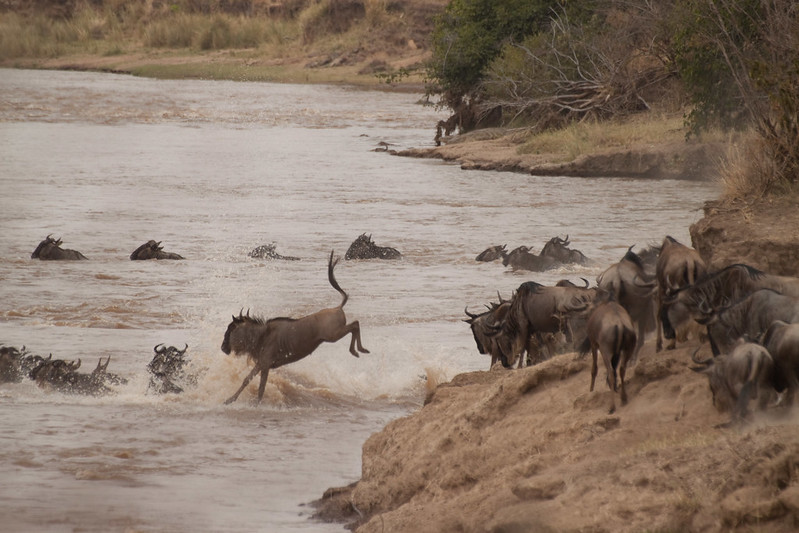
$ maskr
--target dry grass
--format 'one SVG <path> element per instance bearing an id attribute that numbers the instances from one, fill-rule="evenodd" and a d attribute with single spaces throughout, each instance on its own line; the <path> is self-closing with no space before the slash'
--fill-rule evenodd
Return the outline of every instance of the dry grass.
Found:
<path id="1" fill-rule="evenodd" d="M 659 144 L 684 141 L 686 132 L 681 115 L 649 114 L 605 122 L 590 121 L 573 124 L 563 129 L 547 131 L 531 135 L 518 149 L 519 154 L 562 154 L 563 161 L 571 161 L 583 154 L 623 149 L 649 144 Z"/>
<path id="2" fill-rule="evenodd" d="M 751 131 L 735 142 L 731 142 L 727 158 L 721 163 L 720 172 L 720 180 L 723 186 L 721 200 L 730 203 L 741 200 L 748 201 L 757 200 L 769 194 L 787 195 L 797 192 L 791 190 L 790 183 L 782 178 L 782 174 L 776 166 L 774 159 L 769 156 L 768 147 L 762 139 Z"/>

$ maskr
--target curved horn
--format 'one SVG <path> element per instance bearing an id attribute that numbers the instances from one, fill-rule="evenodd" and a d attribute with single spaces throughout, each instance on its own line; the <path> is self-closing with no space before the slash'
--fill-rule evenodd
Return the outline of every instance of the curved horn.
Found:
<path id="1" fill-rule="evenodd" d="M 583 277 L 579 278 L 583 280 L 585 285 L 584 288 L 589 288 L 589 281 L 585 278 Z"/>
<path id="2" fill-rule="evenodd" d="M 162 354 L 165 350 L 165 348 L 161 348 L 159 351 L 159 346 L 162 347 L 165 345 L 162 342 L 154 347 L 154 352 L 158 354 Z"/>
<path id="3" fill-rule="evenodd" d="M 76 370 L 79 368 L 80 368 L 82 362 L 80 358 L 79 358 L 75 364 L 74 360 L 70 365 L 70 369 L 75 370 Z"/>
<path id="4" fill-rule="evenodd" d="M 188 348 L 188 344 L 184 342 L 185 346 L 183 350 L 179 350 L 179 352 L 181 355 L 185 354 L 185 353 Z"/>
<path id="5" fill-rule="evenodd" d="M 466 306 L 464 311 L 466 315 L 473 319 L 478 317 L 480 315 L 470 313 L 468 310 L 468 306 Z"/>
<path id="6" fill-rule="evenodd" d="M 640 282 L 638 281 L 640 277 L 640 276 L 636 274 L 633 280 L 633 283 L 637 286 L 643 288 L 653 288 L 657 285 L 655 281 L 647 282 Z"/>
<path id="7" fill-rule="evenodd" d="M 500 292 L 501 291 L 497 290 L 498 300 L 499 298 L 499 303 L 500 305 L 504 303 L 505 301 L 501 296 Z"/>

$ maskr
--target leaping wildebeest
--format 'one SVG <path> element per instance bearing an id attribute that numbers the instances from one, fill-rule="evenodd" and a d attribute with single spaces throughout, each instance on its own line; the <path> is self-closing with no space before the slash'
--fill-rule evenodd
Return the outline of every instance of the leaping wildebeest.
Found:
<path id="1" fill-rule="evenodd" d="M 229 404 L 236 401 L 240 394 L 255 376 L 260 372 L 260 380 L 258 392 L 258 402 L 262 401 L 268 376 L 270 370 L 299 360 L 308 356 L 323 342 L 336 342 L 351 333 L 350 352 L 353 356 L 358 357 L 358 352 L 369 353 L 362 345 L 358 320 L 347 324 L 346 318 L 343 308 L 348 300 L 348 295 L 338 284 L 334 275 L 334 269 L 339 259 L 333 260 L 333 251 L 331 251 L 328 264 L 328 280 L 332 287 L 342 295 L 342 300 L 338 307 L 325 309 L 301 318 L 278 317 L 265 320 L 240 313 L 238 317 L 234 316 L 227 329 L 221 348 L 225 354 L 247 355 L 254 363 L 253 369 L 245 378 L 241 386 L 225 403 Z"/>
<path id="2" fill-rule="evenodd" d="M 152 259 L 163 260 L 184 260 L 185 258 L 177 253 L 169 252 L 165 252 L 161 246 L 161 241 L 150 240 L 140 246 L 131 254 L 130 259 L 133 260 L 148 260 Z"/>
<path id="3" fill-rule="evenodd" d="M 50 260 L 87 260 L 87 257 L 78 251 L 69 249 L 63 249 L 60 247 L 62 243 L 61 239 L 53 239 L 49 234 L 37 247 L 31 255 L 31 259 Z"/>
<path id="4" fill-rule="evenodd" d="M 597 351 L 601 352 L 607 374 L 607 384 L 614 393 L 619 391 L 622 405 L 627 404 L 627 398 L 624 381 L 627 366 L 633 357 L 636 349 L 636 333 L 629 315 L 626 309 L 612 299 L 595 306 L 590 312 L 586 328 L 587 336 L 580 349 L 580 354 L 584 355 L 591 351 L 593 360 L 592 365 L 590 391 L 594 391 L 595 379 L 598 371 L 597 360 Z M 610 413 L 615 412 L 615 397 L 611 402 Z"/>

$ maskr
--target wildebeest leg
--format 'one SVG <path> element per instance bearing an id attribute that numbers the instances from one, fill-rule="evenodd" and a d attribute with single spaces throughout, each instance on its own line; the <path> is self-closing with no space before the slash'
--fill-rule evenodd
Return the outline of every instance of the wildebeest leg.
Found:
<path id="1" fill-rule="evenodd" d="M 590 392 L 593 392 L 595 384 L 595 379 L 597 375 L 598 370 L 597 361 L 597 347 L 593 345 L 591 346 L 592 354 L 592 360 L 591 379 Z"/>
<path id="2" fill-rule="evenodd" d="M 225 401 L 225 405 L 235 402 L 241 393 L 260 370 L 260 366 L 256 363 L 252 370 L 244 380 L 242 384 L 235 394 Z"/>
<path id="3" fill-rule="evenodd" d="M 348 334 L 352 334 L 350 346 L 349 350 L 352 355 L 356 357 L 359 357 L 358 351 L 362 353 L 371 353 L 363 347 L 361 342 L 359 322 L 357 320 L 346 325 L 329 337 L 325 339 L 328 342 L 336 342 Z M 356 344 L 358 350 L 356 351 Z"/>
<path id="4" fill-rule="evenodd" d="M 261 372 L 258 393 L 258 404 L 262 400 L 264 393 L 269 371 L 269 368 L 267 368 Z"/>
<path id="5" fill-rule="evenodd" d="M 744 384 L 738 396 L 735 409 L 733 416 L 733 420 L 742 420 L 746 417 L 748 405 L 753 385 L 751 381 Z"/>
<path id="6" fill-rule="evenodd" d="M 622 356 L 619 366 L 620 394 L 621 404 L 626 405 L 627 401 L 627 397 L 625 387 L 625 378 L 627 362 L 627 357 Z"/>

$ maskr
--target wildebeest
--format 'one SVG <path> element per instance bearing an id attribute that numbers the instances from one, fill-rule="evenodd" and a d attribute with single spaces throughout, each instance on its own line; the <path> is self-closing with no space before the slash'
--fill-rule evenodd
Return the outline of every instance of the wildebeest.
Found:
<path id="1" fill-rule="evenodd" d="M 110 360 L 110 355 L 105 363 L 100 359 L 96 368 L 90 374 L 78 373 L 81 363 L 81 359 L 74 361 L 67 361 L 50 357 L 42 360 L 30 372 L 30 378 L 36 382 L 40 387 L 64 393 L 100 396 L 113 392 L 108 386 L 109 383 L 119 384 L 127 382 L 121 377 L 107 372 L 107 367 Z"/>
<path id="2" fill-rule="evenodd" d="M 152 392 L 156 394 L 175 393 L 183 393 L 183 388 L 179 383 L 185 382 L 187 378 L 184 368 L 188 361 L 185 357 L 188 345 L 181 350 L 173 346 L 166 347 L 164 344 L 159 344 L 154 347 L 154 354 L 153 358 L 147 366 L 150 377 L 148 385 L 148 392 Z"/>
<path id="3" fill-rule="evenodd" d="M 789 323 L 799 322 L 799 299 L 781 294 L 771 289 L 760 289 L 732 304 L 719 310 L 714 310 L 701 302 L 698 310 L 700 314 L 695 319 L 700 323 L 706 325 L 710 343 L 714 355 L 718 355 L 729 351 L 740 336 L 745 336 L 751 339 L 758 339 L 776 319 Z"/>
<path id="4" fill-rule="evenodd" d="M 258 392 L 258 403 L 262 399 L 270 369 L 276 368 L 299 360 L 309 355 L 323 342 L 335 342 L 351 333 L 350 352 L 353 356 L 358 357 L 358 352 L 369 353 L 362 345 L 358 320 L 347 324 L 343 308 L 348 300 L 348 295 L 338 284 L 334 275 L 334 269 L 339 259 L 334 260 L 332 250 L 328 262 L 328 280 L 332 287 L 342 295 L 342 300 L 338 307 L 325 309 L 301 318 L 292 318 L 280 317 L 265 320 L 242 315 L 234 316 L 226 331 L 221 348 L 225 354 L 235 353 L 239 355 L 247 354 L 254 363 L 253 369 L 245 378 L 241 386 L 225 403 L 233 403 L 256 374 L 260 373 L 260 380 Z"/>
<path id="5" fill-rule="evenodd" d="M 400 252 L 394 248 L 379 246 L 372 241 L 371 235 L 368 236 L 364 233 L 359 236 L 350 246 L 345 254 L 345 260 L 362 259 L 400 259 L 402 256 Z"/>
<path id="6" fill-rule="evenodd" d="M 177 253 L 165 252 L 161 246 L 161 241 L 150 240 L 143 244 L 133 251 L 130 257 L 131 260 L 148 260 L 152 259 L 165 260 L 184 260 L 185 258 Z"/>
<path id="7" fill-rule="evenodd" d="M 666 236 L 662 243 L 656 267 L 656 275 L 658 287 L 658 311 L 656 351 L 660 351 L 662 347 L 663 316 L 665 312 L 664 302 L 670 294 L 686 286 L 692 285 L 701 277 L 706 274 L 707 270 L 705 263 L 696 250 L 682 244 L 670 236 Z M 674 349 L 676 345 L 676 334 L 669 338 L 668 349 Z M 677 328 L 683 325 L 678 323 L 670 323 L 671 327 Z"/>
<path id="8" fill-rule="evenodd" d="M 775 366 L 774 361 L 768 350 L 760 344 L 746 341 L 743 337 L 736 341 L 729 353 L 699 361 L 695 357 L 698 350 L 692 356 L 692 360 L 700 366 L 691 368 L 705 374 L 708 378 L 714 406 L 721 412 L 732 411 L 732 421 L 738 421 L 746 417 L 750 399 L 758 399 L 758 410 L 765 409 L 774 391 Z"/>
<path id="9" fill-rule="evenodd" d="M 61 249 L 62 242 L 60 238 L 55 241 L 49 234 L 37 247 L 31 255 L 31 259 L 50 260 L 85 260 L 88 258 L 78 251 L 69 249 Z"/>
<path id="10" fill-rule="evenodd" d="M 500 302 L 496 304 L 492 303 L 485 312 L 478 314 L 469 313 L 467 306 L 465 313 L 469 318 L 463 321 L 469 324 L 479 353 L 491 355 L 491 369 L 498 360 L 505 368 L 510 368 L 514 363 L 511 341 L 502 335 L 492 335 L 505 319 L 510 308 L 511 302 L 500 298 Z"/>
<path id="11" fill-rule="evenodd" d="M 675 315 L 696 314 L 700 305 L 707 309 L 718 310 L 749 295 L 759 289 L 771 289 L 788 296 L 799 298 L 799 278 L 768 274 L 746 264 L 733 264 L 715 272 L 709 273 L 697 280 L 694 284 L 685 286 L 667 295 L 664 301 L 664 312 L 661 313 L 664 335 L 667 339 L 675 334 L 671 322 L 678 323 Z"/>
<path id="12" fill-rule="evenodd" d="M 597 360 L 597 352 L 601 352 L 606 369 L 608 386 L 614 393 L 619 391 L 622 405 L 627 404 L 627 397 L 625 387 L 625 375 L 627 366 L 633 357 L 636 349 L 636 333 L 628 312 L 618 303 L 612 300 L 596 304 L 590 312 L 586 328 L 587 336 L 580 348 L 580 354 L 585 355 L 590 350 L 592 354 L 592 366 L 590 391 L 594 391 L 595 379 L 598 371 Z M 615 409 L 615 393 L 609 412 L 613 413 Z"/>
<path id="13" fill-rule="evenodd" d="M 775 368 L 775 385 L 778 391 L 787 390 L 784 401 L 787 407 L 792 407 L 795 393 L 799 388 L 799 323 L 788 323 L 784 321 L 778 320 L 773 322 L 759 340 L 772 356 Z"/>
<path id="14" fill-rule="evenodd" d="M 570 263 L 585 264 L 589 262 L 588 258 L 580 251 L 571 249 L 568 246 L 570 243 L 568 234 L 564 240 L 556 236 L 551 239 L 545 244 L 540 253 L 541 257 L 550 257 L 561 263 Z"/>
<path id="15" fill-rule="evenodd" d="M 620 261 L 612 265 L 597 277 L 597 285 L 599 290 L 613 295 L 613 299 L 625 308 L 631 318 L 636 329 L 636 349 L 631 364 L 636 360 L 645 339 L 646 334 L 654 330 L 656 326 L 656 303 L 653 295 L 655 290 L 656 284 L 654 277 L 654 264 L 647 265 L 638 254 L 632 251 L 632 245 Z"/>
<path id="16" fill-rule="evenodd" d="M 248 253 L 249 257 L 254 258 L 274 260 L 279 260 L 296 261 L 301 259 L 299 257 L 289 256 L 284 256 L 276 252 L 276 244 L 274 243 L 259 246 Z"/>
<path id="17" fill-rule="evenodd" d="M 533 363 L 539 362 L 541 355 L 538 348 L 542 345 L 547 345 L 551 356 L 552 343 L 548 341 L 548 334 L 564 334 L 568 342 L 572 342 L 575 335 L 572 331 L 572 318 L 579 310 L 583 310 L 596 297 L 596 289 L 576 287 L 548 287 L 529 280 L 518 287 L 511 301 L 511 307 L 505 319 L 494 335 L 504 337 L 512 343 L 512 360 L 518 356 L 523 358 L 519 361 L 519 367 L 523 366 L 525 359 L 529 357 Z M 525 351 L 528 357 L 524 357 Z"/>
<path id="18" fill-rule="evenodd" d="M 491 262 L 504 257 L 506 250 L 506 244 L 498 245 L 492 246 L 488 248 L 476 256 L 475 260 L 479 262 Z"/>
<path id="19" fill-rule="evenodd" d="M 558 262 L 554 259 L 550 257 L 537 255 L 529 251 L 531 249 L 526 246 L 519 246 L 510 252 L 503 255 L 503 266 L 509 266 L 514 270 L 524 270 L 540 272 L 557 266 Z"/>

